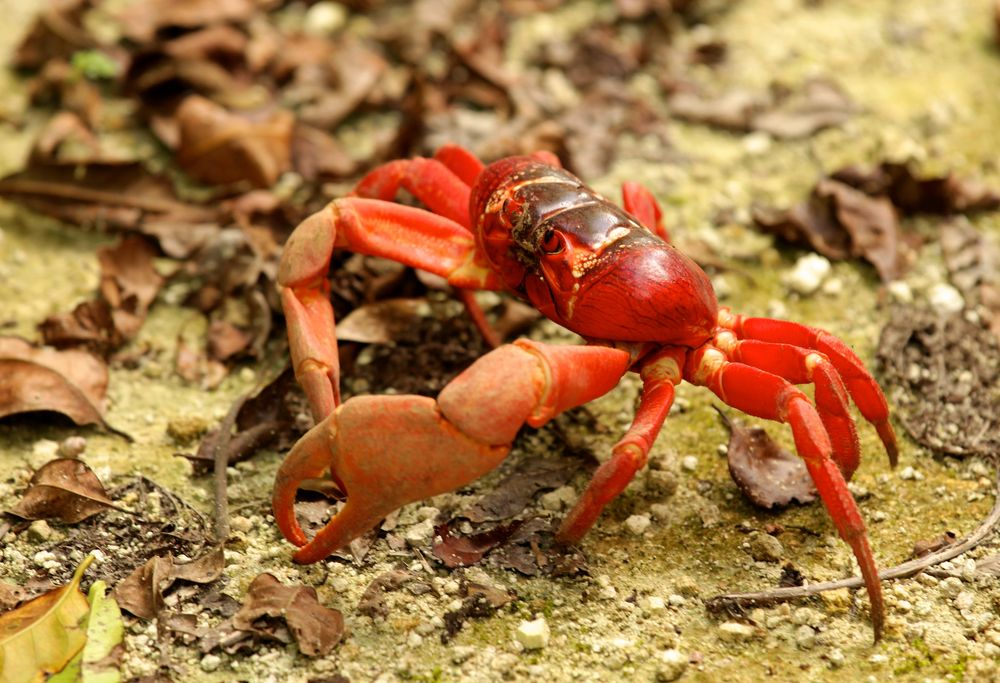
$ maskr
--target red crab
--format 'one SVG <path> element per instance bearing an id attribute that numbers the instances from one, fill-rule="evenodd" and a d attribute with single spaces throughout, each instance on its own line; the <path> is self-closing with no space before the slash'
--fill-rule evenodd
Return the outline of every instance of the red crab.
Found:
<path id="1" fill-rule="evenodd" d="M 858 358 L 838 337 L 794 322 L 744 317 L 719 307 L 707 275 L 671 244 L 652 194 L 634 182 L 623 185 L 624 211 L 590 189 L 546 153 L 506 158 L 486 166 L 465 149 L 447 145 L 433 157 L 392 161 L 369 172 L 349 197 L 336 200 L 298 226 L 285 246 L 278 276 L 296 375 L 308 396 L 317 424 L 293 447 L 278 472 L 273 498 L 275 518 L 284 536 L 299 547 L 294 561 L 313 563 L 358 537 L 399 506 L 464 486 L 499 465 L 523 423 L 537 428 L 563 411 L 606 394 L 628 370 L 639 373 L 644 387 L 634 421 L 556 532 L 558 542 L 577 543 L 592 526 L 602 510 L 642 468 L 682 380 L 708 387 L 726 404 L 758 417 L 790 424 L 796 446 L 837 529 L 857 557 L 867 588 L 876 640 L 880 637 L 884 610 L 880 583 L 862 517 L 845 483 L 859 465 L 859 442 L 847 395 L 878 432 L 893 465 L 898 454 L 884 394 Z M 454 286 L 487 339 L 498 345 L 471 293 L 473 289 L 504 290 L 531 303 L 547 317 L 584 337 L 586 346 L 552 345 L 523 340 L 493 348 L 447 385 L 436 399 L 418 396 L 359 396 L 340 403 L 337 345 L 327 274 L 334 248 L 390 258 L 441 276 Z M 300 482 L 328 474 L 347 497 L 345 506 L 310 541 L 295 520 L 294 501 Z M 392 203 L 401 186 L 430 210 Z M 795 384 L 815 384 L 815 405 Z"/>

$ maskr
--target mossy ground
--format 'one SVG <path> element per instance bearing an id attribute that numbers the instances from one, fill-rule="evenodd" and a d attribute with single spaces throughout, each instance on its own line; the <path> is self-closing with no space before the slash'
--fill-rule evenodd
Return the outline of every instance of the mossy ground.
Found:
<path id="1" fill-rule="evenodd" d="M 215 673 L 203 672 L 197 650 L 172 646 L 167 656 L 185 671 L 177 680 L 302 680 L 338 670 L 353 680 L 484 680 L 535 675 L 556 680 L 605 680 L 630 675 L 649 681 L 660 667 L 658 654 L 670 647 L 701 660 L 689 667 L 684 680 L 782 680 L 943 679 L 991 675 L 983 645 L 991 628 L 965 618 L 939 586 L 913 580 L 887 586 L 889 619 L 886 640 L 873 648 L 868 620 L 843 591 L 807 603 L 819 616 L 815 645 L 801 649 L 795 635 L 800 605 L 753 612 L 761 636 L 741 643 L 725 642 L 701 601 L 720 592 L 775 586 L 781 565 L 755 562 L 744 549 L 745 529 L 780 523 L 784 557 L 814 582 L 850 574 L 853 562 L 819 504 L 771 514 L 753 508 L 741 497 L 716 449 L 728 439 L 706 391 L 683 385 L 679 403 L 655 447 L 655 457 L 697 457 L 696 469 L 682 472 L 671 515 L 638 537 L 628 532 L 622 521 L 660 501 L 640 483 L 612 504 L 583 545 L 595 579 L 528 579 L 509 572 L 472 570 L 465 574 L 517 590 L 516 608 L 468 625 L 452 643 L 441 645 L 436 630 L 415 639 L 422 625 L 443 614 L 451 597 L 389 595 L 390 618 L 376 622 L 353 611 L 369 580 L 404 560 L 380 549 L 358 566 L 333 561 L 298 568 L 266 515 L 271 477 L 281 454 L 262 453 L 230 483 L 231 506 L 252 522 L 250 532 L 237 532 L 228 554 L 227 591 L 237 597 L 258 571 L 316 586 L 324 603 L 344 610 L 351 634 L 330 658 L 309 661 L 291 648 L 267 647 L 255 655 L 224 656 Z M 1000 186 L 996 152 L 1000 147 L 1000 54 L 993 43 L 991 1 L 745 0 L 712 20 L 711 30 L 730 47 L 724 68 L 693 67 L 691 78 L 721 92 L 733 86 L 765 88 L 775 80 L 794 86 L 811 75 L 833 76 L 865 111 L 846 125 L 800 141 L 748 145 L 746 137 L 675 123 L 669 164 L 619 159 L 607 177 L 586 179 L 612 197 L 622 179 L 646 181 L 665 203 L 671 229 L 681 243 L 706 236 L 719 212 L 732 211 L 735 225 L 725 228 L 732 247 L 758 238 L 740 226 L 754 202 L 785 206 L 800 199 L 823 173 L 845 164 L 913 159 L 930 171 L 950 170 Z M 209 478 L 195 478 L 165 429 L 168 422 L 188 418 L 217 420 L 267 369 L 239 369 L 211 393 L 184 384 L 171 370 L 178 334 L 200 316 L 160 300 L 133 345 L 148 345 L 150 362 L 112 373 L 108 422 L 136 437 L 135 443 L 45 417 L 5 420 L 0 426 L 0 505 L 9 506 L 28 477 L 41 440 L 57 441 L 81 432 L 89 440 L 84 458 L 106 481 L 142 472 L 208 513 L 212 496 Z M 890 470 L 872 429 L 861 427 L 864 462 L 854 481 L 871 494 L 860 503 L 880 566 L 906 560 L 914 542 L 951 530 L 963 536 L 990 508 L 992 482 L 981 464 L 934 458 L 903 437 L 900 461 L 925 477 L 903 480 Z M 35 339 L 34 323 L 89 297 L 97 284 L 95 249 L 112 238 L 65 227 L 9 204 L 0 204 L 0 297 L 10 332 Z M 716 276 L 727 291 L 723 303 L 747 314 L 772 314 L 823 327 L 843 337 L 869 362 L 886 315 L 884 294 L 871 267 L 859 262 L 833 264 L 840 291 L 798 298 L 781 285 L 781 276 L 803 252 L 763 245 L 735 271 Z M 568 430 L 598 453 L 605 452 L 629 420 L 637 386 L 630 383 L 590 408 L 607 428 L 598 434 Z M 554 636 L 546 649 L 522 654 L 512 640 L 519 620 L 544 613 Z M 905 279 L 918 298 L 945 274 L 932 240 Z M 0 124 L 0 168 L 9 172 L 20 165 L 33 129 Z M 30 555 L 42 546 L 8 536 L 3 542 L 18 551 L 0 561 L 6 580 L 21 580 L 34 570 Z M 129 629 L 128 673 L 138 675 L 156 670 L 157 660 L 140 649 L 154 631 L 140 622 Z M 27 17 L 26 3 L 0 2 L 9 17 L 0 48 L 9 51 Z M 968 583 L 976 612 L 995 610 L 1000 592 L 995 582 Z M 625 598 L 682 594 L 686 601 L 650 614 Z M 1000 234 L 998 213 L 973 218 L 978 228 Z M 545 457 L 531 446 L 544 441 L 526 439 L 514 457 Z M 930 603 L 930 612 L 917 618 L 901 604 Z M 488 490 L 501 476 L 497 472 L 476 485 L 475 492 Z M 595 597 L 606 584 L 617 589 L 614 600 Z M 908 225 L 933 237 L 933 221 Z M 706 528 L 705 519 L 714 505 L 719 519 Z"/>

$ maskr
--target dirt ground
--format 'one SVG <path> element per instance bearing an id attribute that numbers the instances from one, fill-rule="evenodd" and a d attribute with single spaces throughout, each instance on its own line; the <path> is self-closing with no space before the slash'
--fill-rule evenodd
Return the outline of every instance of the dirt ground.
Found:
<path id="1" fill-rule="evenodd" d="M 291 563 L 292 546 L 280 537 L 269 511 L 271 483 L 283 453 L 267 450 L 228 471 L 232 528 L 220 590 L 239 601 L 253 577 L 265 570 L 284 582 L 314 585 L 323 604 L 342 610 L 348 631 L 343 643 L 326 657 L 307 658 L 293 645 L 266 644 L 232 654 L 186 645 L 153 622 L 127 617 L 125 678 L 160 675 L 179 681 L 498 680 L 872 680 L 989 681 L 1000 675 L 1000 578 L 975 563 L 1000 552 L 996 533 L 971 552 L 918 577 L 886 582 L 887 626 L 884 640 L 874 646 L 864 593 L 828 592 L 816 598 L 734 614 L 709 614 L 704 603 L 720 593 L 776 587 L 788 562 L 810 583 L 850 576 L 854 561 L 818 503 L 771 513 L 750 506 L 729 477 L 723 447 L 728 437 L 707 391 L 684 384 L 652 458 L 670 477 L 643 474 L 606 512 L 582 544 L 589 574 L 563 578 L 533 577 L 487 564 L 451 571 L 432 561 L 428 538 L 395 548 L 380 540 L 360 562 L 333 558 L 306 567 Z M 939 245 L 928 239 L 896 286 L 885 288 L 870 265 L 860 261 L 835 262 L 822 287 L 808 295 L 794 292 L 786 278 L 806 252 L 779 244 L 750 227 L 753 205 L 788 206 L 802 199 L 820 176 L 844 165 L 910 160 L 928 173 L 950 171 L 1000 188 L 1000 99 L 1000 52 L 994 42 L 990 0 L 846 0 L 835 2 L 744 0 L 678 39 L 703 41 L 706 33 L 729 46 L 725 68 L 691 67 L 693 78 L 715 93 L 738 86 L 760 90 L 817 76 L 832 76 L 862 109 L 846 123 L 798 140 L 780 140 L 763 133 L 735 134 L 692 123 L 671 122 L 669 148 L 655 161 L 662 139 L 621 139 L 621 149 L 645 153 L 616 155 L 606 176 L 585 179 L 610 197 L 624 180 L 644 181 L 664 204 L 671 232 L 681 244 L 703 242 L 741 267 L 712 275 L 722 303 L 741 313 L 782 317 L 825 328 L 846 340 L 870 366 L 893 300 L 927 301 L 947 276 Z M 162 292 L 131 348 L 144 349 L 146 361 L 112 369 L 107 421 L 134 441 L 44 415 L 0 420 L 0 508 L 11 508 L 36 469 L 70 436 L 87 439 L 82 458 L 111 489 L 144 476 L 211 518 L 212 476 L 196 475 L 180 453 L 194 449 L 183 435 L 185 425 L 198 432 L 222 419 L 236 397 L 275 375 L 278 365 L 244 364 L 210 392 L 183 382 L 171 371 L 178 338 L 204 328 L 206 320 L 168 289 Z M 891 470 L 872 427 L 861 424 L 863 462 L 852 483 L 880 568 L 908 560 L 915 543 L 949 531 L 964 537 L 989 513 L 994 500 L 994 468 L 985 458 L 936 458 L 901 432 L 900 466 Z M 69 227 L 9 203 L 0 201 L 0 313 L 5 333 L 37 340 L 36 322 L 92 296 L 99 278 L 95 250 L 114 238 Z M 564 438 L 602 458 L 629 422 L 638 388 L 631 380 L 581 414 L 522 437 L 502 468 L 459 492 L 409 506 L 399 515 L 397 536 L 442 512 L 464 508 L 523 462 L 550 457 Z M 73 570 L 86 548 L 62 556 L 45 553 L 72 531 L 54 522 L 45 532 L 3 536 L 0 577 L 15 584 Z M 483 618 L 472 618 L 445 644 L 446 615 L 461 607 L 463 580 L 509 589 L 518 599 Z M 123 571 L 133 539 L 102 541 L 97 531 L 125 525 L 110 511 L 90 538 L 103 555 L 90 571 L 90 579 Z M 357 607 L 372 579 L 394 569 L 413 573 L 416 587 L 385 593 L 386 616 L 363 616 Z M 567 29 L 601 4 L 586 0 L 518 21 L 523 40 L 557 26 Z M 19 169 L 31 141 L 31 129 L 0 122 L 0 171 Z M 9 53 L 29 19 L 31 3 L 5 0 L 0 55 Z M 542 617 L 551 633 L 544 647 L 526 649 L 523 623 Z M 984 212 L 968 218 L 977 229 L 1000 239 L 1000 212 Z M 180 597 L 181 607 L 211 629 L 222 617 Z M 559 518 L 565 502 L 551 497 L 530 507 L 543 518 Z M 903 223 L 916 234 L 933 234 L 938 217 L 921 217 Z M 756 546 L 775 524 L 783 529 L 763 562 Z M 538 339 L 568 339 L 555 325 L 537 324 L 529 334 Z M 0 74 L 1 97 L 18 97 L 14 75 Z M 664 97 L 654 83 L 633 82 L 653 99 Z M 570 483 L 579 492 L 586 478 L 579 473 Z M 774 425 L 771 434 L 791 441 Z"/>

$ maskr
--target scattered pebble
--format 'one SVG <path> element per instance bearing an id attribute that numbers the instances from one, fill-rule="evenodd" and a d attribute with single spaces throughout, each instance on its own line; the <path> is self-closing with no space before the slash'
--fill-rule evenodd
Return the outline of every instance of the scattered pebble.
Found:
<path id="1" fill-rule="evenodd" d="M 653 518 L 662 522 L 668 520 L 671 514 L 672 509 L 670 505 L 659 503 L 650 505 L 650 512 Z"/>
<path id="2" fill-rule="evenodd" d="M 698 466 L 698 457 L 691 455 L 689 455 L 682 458 L 681 465 L 685 471 L 692 472 L 696 470 Z"/>
<path id="3" fill-rule="evenodd" d="M 831 265 L 829 260 L 819 254 L 807 254 L 797 260 L 792 270 L 784 276 L 783 281 L 791 290 L 803 295 L 810 295 L 817 291 L 831 271 Z"/>
<path id="4" fill-rule="evenodd" d="M 547 510 L 557 512 L 570 508 L 576 501 L 577 497 L 576 490 L 571 486 L 563 486 L 551 491 L 547 492 L 540 497 L 540 502 L 542 507 Z"/>
<path id="5" fill-rule="evenodd" d="M 660 654 L 659 661 L 656 673 L 656 681 L 667 682 L 678 680 L 684 673 L 688 666 L 688 657 L 676 649 L 669 649 L 664 651 Z"/>
<path id="6" fill-rule="evenodd" d="M 737 622 L 724 622 L 718 626 L 720 639 L 729 642 L 740 642 L 749 640 L 755 637 L 756 633 L 756 629 L 752 626 Z"/>
<path id="7" fill-rule="evenodd" d="M 67 438 L 60 443 L 58 449 L 58 454 L 63 457 L 68 458 L 78 458 L 84 451 L 87 444 L 86 438 L 78 435 L 74 435 Z"/>
<path id="8" fill-rule="evenodd" d="M 311 36 L 322 37 L 328 36 L 334 33 L 344 26 L 348 17 L 348 11 L 338 3 L 323 0 L 311 6 L 306 12 L 304 16 L 302 28 L 305 33 Z"/>
<path id="9" fill-rule="evenodd" d="M 206 433 L 210 427 L 210 423 L 206 417 L 199 415 L 188 415 L 174 418 L 168 421 L 166 428 L 166 432 L 173 440 L 179 444 L 187 444 L 192 443 Z"/>
<path id="10" fill-rule="evenodd" d="M 906 282 L 899 280 L 888 283 L 887 289 L 892 299 L 897 303 L 903 303 L 905 304 L 912 303 L 914 297 L 910 287 Z"/>
<path id="11" fill-rule="evenodd" d="M 640 598 L 639 603 L 640 608 L 647 612 L 654 613 L 662 612 L 666 609 L 666 605 L 664 599 L 658 596 L 648 596 L 646 597 Z"/>
<path id="12" fill-rule="evenodd" d="M 830 651 L 827 656 L 831 668 L 837 669 L 843 667 L 846 662 L 846 658 L 843 652 L 839 649 L 834 648 Z"/>
<path id="13" fill-rule="evenodd" d="M 755 532 L 750 535 L 748 541 L 750 554 L 755 561 L 770 562 L 779 562 L 783 558 L 784 548 L 778 539 L 771 535 L 759 532 Z"/>
<path id="14" fill-rule="evenodd" d="M 668 595 L 668 601 L 670 605 L 676 607 L 680 607 L 686 604 L 687 600 L 684 596 L 676 593 Z"/>
<path id="15" fill-rule="evenodd" d="M 532 621 L 522 621 L 519 625 L 515 634 L 516 640 L 526 649 L 539 649 L 543 648 L 548 644 L 550 636 L 550 629 L 544 617 L 540 617 Z"/>
<path id="16" fill-rule="evenodd" d="M 956 313 L 962 310 L 965 306 L 965 302 L 960 292 L 948 283 L 939 283 L 931 287 L 928 293 L 928 300 L 934 310 L 940 314 L 945 315 Z"/>
<path id="17" fill-rule="evenodd" d="M 202 669 L 207 672 L 213 672 L 217 670 L 221 664 L 221 657 L 214 654 L 206 654 L 201 660 L 200 665 Z"/>
<path id="18" fill-rule="evenodd" d="M 404 534 L 404 538 L 408 544 L 412 547 L 423 545 L 433 537 L 434 533 L 434 521 L 431 519 L 426 519 L 409 527 Z"/>
<path id="19" fill-rule="evenodd" d="M 957 596 L 962 589 L 962 581 L 957 577 L 948 577 L 939 582 L 939 589 L 944 596 L 953 597 Z"/>
<path id="20" fill-rule="evenodd" d="M 811 626 L 803 624 L 796 629 L 795 634 L 795 641 L 797 646 L 801 649 L 810 649 L 815 646 L 816 638 L 816 632 Z"/>
<path id="21" fill-rule="evenodd" d="M 663 496 L 670 496 L 677 490 L 678 484 L 677 478 L 674 473 L 666 470 L 649 470 L 646 479 L 647 488 L 654 493 Z"/>
<path id="22" fill-rule="evenodd" d="M 651 526 L 651 520 L 649 515 L 637 514 L 627 518 L 624 524 L 628 531 L 635 535 L 641 535 Z"/>
<path id="23" fill-rule="evenodd" d="M 960 591 L 954 600 L 955 606 L 960 610 L 970 609 L 973 605 L 975 601 L 975 595 L 969 591 Z"/>
<path id="24" fill-rule="evenodd" d="M 45 520 L 36 520 L 31 523 L 28 528 L 28 533 L 31 538 L 36 541 L 46 541 L 52 537 L 52 529 Z"/>

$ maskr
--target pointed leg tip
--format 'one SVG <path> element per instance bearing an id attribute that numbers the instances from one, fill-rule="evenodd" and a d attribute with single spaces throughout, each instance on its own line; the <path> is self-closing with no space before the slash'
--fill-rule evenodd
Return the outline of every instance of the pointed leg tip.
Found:
<path id="1" fill-rule="evenodd" d="M 895 468 L 898 462 L 898 447 L 896 435 L 891 424 L 887 420 L 876 424 L 876 429 L 883 444 L 889 459 L 890 467 Z"/>

